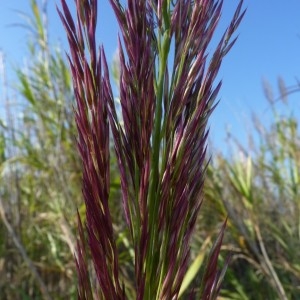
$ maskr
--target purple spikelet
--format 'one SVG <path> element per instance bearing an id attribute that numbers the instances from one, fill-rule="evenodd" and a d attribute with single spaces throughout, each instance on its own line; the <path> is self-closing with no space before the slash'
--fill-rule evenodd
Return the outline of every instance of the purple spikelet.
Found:
<path id="1" fill-rule="evenodd" d="M 225 265 L 222 271 L 220 272 L 217 267 L 218 258 L 220 253 L 221 248 L 225 230 L 227 221 L 227 218 L 220 231 L 217 239 L 214 244 L 209 256 L 207 265 L 206 266 L 205 273 L 202 280 L 201 291 L 201 295 L 202 295 L 201 299 L 206 300 L 216 299 L 220 291 L 222 281 L 229 263 L 231 256 L 228 256 L 227 261 L 226 259 Z"/>

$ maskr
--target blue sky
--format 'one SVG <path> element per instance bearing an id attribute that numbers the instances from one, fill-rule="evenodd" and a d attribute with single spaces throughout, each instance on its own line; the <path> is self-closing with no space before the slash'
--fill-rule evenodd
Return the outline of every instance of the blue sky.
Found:
<path id="1" fill-rule="evenodd" d="M 235 46 L 225 59 L 218 78 L 223 80 L 223 86 L 219 95 L 221 101 L 211 120 L 211 140 L 218 145 L 222 146 L 225 138 L 225 128 L 229 128 L 232 133 L 245 140 L 247 126 L 250 122 L 250 112 L 254 110 L 262 120 L 268 121 L 269 116 L 266 110 L 268 106 L 262 88 L 262 79 L 266 78 L 274 89 L 274 95 L 278 95 L 277 80 L 278 76 L 284 78 L 287 86 L 294 85 L 300 76 L 300 20 L 299 16 L 300 8 L 300 0 L 285 1 L 281 0 L 245 0 L 244 6 L 247 7 L 247 14 L 238 30 L 239 38 Z M 6 65 L 10 79 L 13 79 L 12 67 L 23 63 L 26 58 L 26 40 L 29 34 L 24 28 L 9 25 L 21 23 L 22 19 L 15 10 L 29 13 L 29 0 L 11 0 L 1 2 L 0 19 L 0 49 L 4 52 L 6 59 Z M 107 0 L 99 0 L 99 42 L 104 44 L 108 59 L 112 57 L 116 48 L 117 32 L 118 28 Z M 66 50 L 65 34 L 63 30 L 54 5 L 60 2 L 48 0 L 49 30 L 51 40 L 55 45 L 60 41 Z M 234 0 L 224 0 L 223 16 L 218 32 L 222 32 L 230 20 L 238 1 Z M 299 105 L 296 96 L 290 98 L 292 107 L 299 112 Z M 2 97 L 2 91 L 0 86 L 0 97 Z M 73 6 L 73 1 L 68 2 Z"/>

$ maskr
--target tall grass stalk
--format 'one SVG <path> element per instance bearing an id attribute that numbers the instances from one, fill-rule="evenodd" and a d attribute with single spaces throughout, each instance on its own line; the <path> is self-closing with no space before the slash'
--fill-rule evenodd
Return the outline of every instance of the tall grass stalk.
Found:
<path id="1" fill-rule="evenodd" d="M 84 227 L 79 216 L 79 238 L 76 258 L 79 281 L 78 293 L 80 299 L 127 299 L 128 295 L 123 281 L 110 204 L 110 131 L 113 138 L 120 173 L 123 209 L 134 253 L 135 299 L 177 299 L 183 279 L 188 268 L 191 238 L 202 203 L 202 191 L 206 167 L 207 121 L 215 106 L 215 101 L 221 87 L 221 82 L 214 83 L 223 59 L 236 41 L 232 37 L 244 14 L 241 0 L 229 26 L 225 31 L 213 53 L 207 53 L 221 14 L 223 1 L 160 0 L 156 1 L 134 0 L 128 1 L 125 7 L 117 0 L 110 1 L 120 27 L 121 36 L 119 40 L 121 117 L 116 107 L 105 54 L 102 47 L 98 48 L 96 38 L 97 14 L 97 0 L 75 0 L 77 16 L 73 19 L 65 0 L 61 0 L 62 9 L 59 13 L 67 33 L 70 49 L 69 59 L 72 73 L 76 104 L 75 117 L 78 130 L 78 146 L 82 161 L 83 173 L 83 195 L 86 207 L 86 223 Z M 220 288 L 220 274 L 217 269 L 217 260 L 223 237 L 224 225 L 204 272 L 201 294 L 201 299 L 215 299 Z M 92 281 L 88 261 L 90 254 L 96 275 L 96 285 Z"/>

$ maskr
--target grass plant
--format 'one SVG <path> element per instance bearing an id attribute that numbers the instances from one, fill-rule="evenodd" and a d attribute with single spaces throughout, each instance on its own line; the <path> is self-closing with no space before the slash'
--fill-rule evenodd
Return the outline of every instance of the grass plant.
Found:
<path id="1" fill-rule="evenodd" d="M 130 1 L 123 7 L 120 1 L 110 1 L 120 27 L 119 49 L 121 117 L 117 111 L 112 90 L 107 62 L 103 48 L 97 46 L 96 34 L 98 1 L 94 0 L 76 1 L 76 17 L 72 17 L 67 2 L 63 0 L 60 16 L 66 30 L 70 48 L 69 60 L 71 68 L 76 104 L 75 118 L 78 130 L 78 145 L 83 167 L 83 195 L 86 207 L 86 223 L 84 227 L 79 216 L 79 238 L 76 257 L 79 281 L 79 299 L 128 299 L 127 290 L 122 277 L 109 193 L 110 179 L 110 130 L 112 134 L 120 175 L 123 207 L 130 242 L 134 251 L 134 299 L 177 299 L 189 263 L 191 239 L 202 203 L 202 192 L 206 166 L 207 121 L 214 108 L 222 82 L 214 83 L 223 59 L 236 41 L 232 37 L 244 14 L 241 1 L 229 26 L 225 31 L 210 58 L 207 50 L 219 21 L 222 7 L 222 1 Z M 200 298 L 205 299 L 216 299 L 223 274 L 217 271 L 217 259 L 223 238 L 224 224 L 209 259 L 200 289 Z M 95 283 L 89 272 L 89 254 L 96 274 Z M 174 62 L 168 64 L 173 48 Z"/>
<path id="2" fill-rule="evenodd" d="M 28 44 L 28 61 L 25 68 L 17 68 L 15 89 L 11 92 L 11 83 L 1 71 L 2 85 L 8 92 L 4 95 L 5 113 L 0 122 L 0 214 L 0 299 L 76 299 L 78 291 L 82 299 L 160 299 L 214 299 L 219 292 L 218 299 L 300 299 L 300 281 L 299 250 L 300 243 L 299 160 L 299 129 L 295 109 L 290 109 L 288 94 L 296 92 L 298 87 L 287 88 L 279 79 L 279 98 L 273 98 L 270 87 L 264 86 L 272 118 L 270 124 L 261 121 L 257 115 L 252 115 L 253 130 L 248 133 L 249 145 L 229 135 L 227 147 L 233 150 L 230 156 L 215 148 L 211 161 L 206 153 L 207 119 L 212 112 L 220 85 L 214 82 L 222 57 L 230 47 L 230 39 L 223 37 L 214 54 L 205 55 L 219 17 L 221 1 L 213 1 L 203 9 L 190 1 L 169 2 L 165 1 L 130 1 L 126 7 L 121 7 L 117 1 L 111 1 L 120 26 L 120 46 L 118 62 L 112 73 L 118 83 L 118 96 L 112 93 L 108 68 L 103 50 L 98 48 L 94 34 L 96 23 L 95 1 L 78 1 L 79 14 L 73 28 L 65 5 L 63 9 L 73 47 L 70 57 L 73 75 L 68 70 L 68 66 L 59 48 L 50 45 L 46 25 L 46 8 L 31 0 L 30 37 Z M 217 271 L 217 263 L 227 265 L 228 249 L 233 254 L 220 291 L 219 284 L 224 274 Z M 79 156 L 75 145 L 77 133 L 73 107 L 76 100 L 75 113 L 78 130 Z M 84 204 L 81 193 L 81 168 L 84 172 Z M 76 250 L 78 276 L 73 256 Z M 80 238 L 76 249 L 77 225 Z M 225 234 L 223 225 L 228 216 Z M 234 21 L 229 27 L 236 29 Z"/>

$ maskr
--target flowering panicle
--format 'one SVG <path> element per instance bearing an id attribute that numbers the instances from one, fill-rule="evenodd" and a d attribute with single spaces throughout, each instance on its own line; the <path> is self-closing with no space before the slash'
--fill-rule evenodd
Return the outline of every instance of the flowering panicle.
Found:
<path id="1" fill-rule="evenodd" d="M 65 1 L 61 0 L 63 13 L 59 13 L 67 33 L 71 52 L 70 63 L 77 106 L 75 113 L 76 122 L 78 130 L 78 146 L 83 165 L 83 192 L 86 208 L 86 218 L 87 240 L 100 289 L 94 293 L 101 299 L 124 299 L 124 291 L 119 281 L 118 258 L 108 202 L 109 198 L 110 177 L 109 154 L 109 127 L 107 111 L 107 98 L 111 96 L 107 88 L 105 77 L 108 73 L 105 57 L 103 51 L 97 51 L 96 46 L 95 33 L 97 17 L 97 0 L 77 0 L 76 4 L 77 12 L 77 25 L 75 25 Z M 84 237 L 81 222 L 79 223 L 80 240 L 78 244 L 77 263 L 80 287 L 79 294 L 79 299 L 90 299 L 91 291 L 87 293 L 88 267 L 85 261 Z"/>
<path id="2" fill-rule="evenodd" d="M 119 280 L 118 258 L 109 208 L 109 125 L 112 133 L 120 173 L 123 208 L 135 254 L 135 279 L 136 299 L 177 299 L 189 261 L 190 243 L 202 202 L 202 191 L 207 161 L 206 150 L 208 132 L 207 121 L 215 106 L 221 82 L 214 84 L 223 59 L 236 41 L 232 37 L 244 14 L 241 0 L 229 26 L 211 56 L 207 50 L 220 18 L 223 1 L 205 0 L 128 0 L 125 8 L 119 0 L 109 0 L 120 26 L 119 49 L 120 73 L 119 82 L 121 113 L 116 108 L 110 83 L 108 69 L 103 50 L 97 52 L 95 37 L 97 10 L 97 0 L 77 0 L 77 26 L 73 21 L 65 0 L 61 0 L 63 11 L 60 15 L 67 31 L 71 54 L 70 61 L 77 103 L 76 118 L 79 135 L 78 144 L 83 163 L 83 189 L 87 218 L 86 222 L 88 241 L 100 289 L 98 294 L 106 299 L 124 299 L 125 292 Z M 224 231 L 224 225 L 210 258 L 202 286 L 203 299 L 213 299 L 219 289 L 217 262 Z M 77 256 L 78 273 L 81 286 L 79 295 L 84 295 L 84 288 L 89 289 L 83 278 L 87 272 L 84 244 L 83 229 L 79 221 L 80 238 Z"/>
<path id="3" fill-rule="evenodd" d="M 117 115 L 115 106 L 113 102 L 109 102 L 111 124 L 121 173 L 122 191 L 126 219 L 131 233 L 135 250 L 135 266 L 137 290 L 137 299 L 144 299 L 145 273 L 144 267 L 146 254 L 149 243 L 149 226 L 148 195 L 151 166 L 151 137 L 154 118 L 155 101 L 154 76 L 155 51 L 153 51 L 153 40 L 154 32 L 153 15 L 149 13 L 150 9 L 148 1 L 129 1 L 127 10 L 123 10 L 118 1 L 110 1 L 116 14 L 121 29 L 124 45 L 126 49 L 126 59 L 121 41 L 119 39 L 120 69 L 120 98 L 124 129 L 120 125 Z"/>

